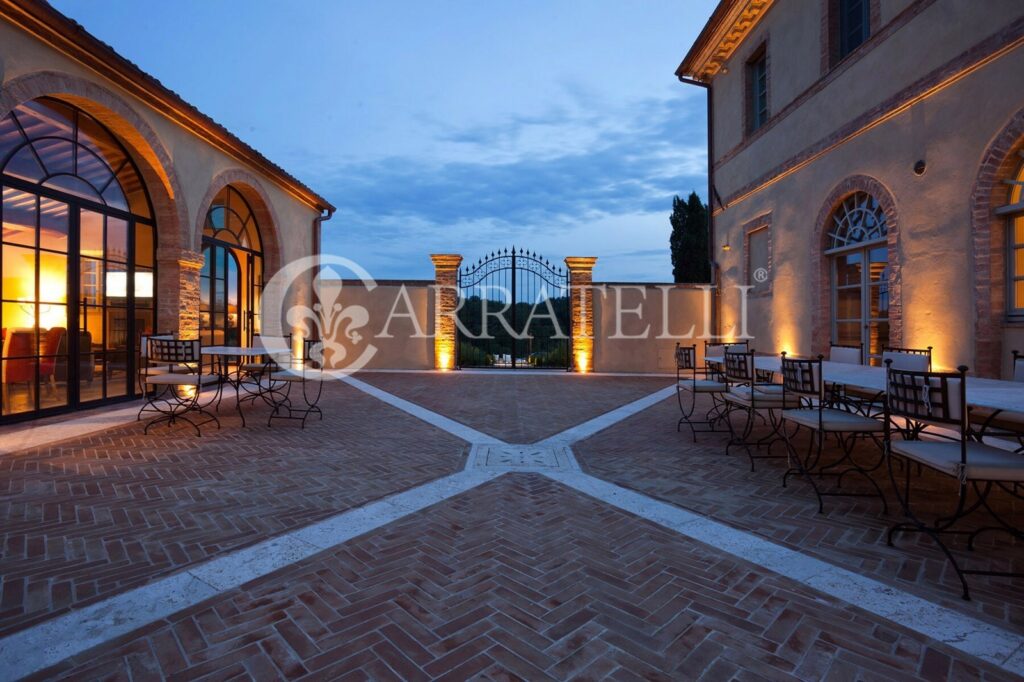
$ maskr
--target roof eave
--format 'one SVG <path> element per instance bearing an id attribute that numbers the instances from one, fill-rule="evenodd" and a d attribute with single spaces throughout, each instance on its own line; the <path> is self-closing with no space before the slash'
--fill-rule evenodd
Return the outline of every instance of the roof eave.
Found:
<path id="1" fill-rule="evenodd" d="M 698 81 L 704 83 L 709 83 L 736 47 L 754 27 L 772 4 L 773 0 L 721 0 L 675 72 L 677 78 Z"/>

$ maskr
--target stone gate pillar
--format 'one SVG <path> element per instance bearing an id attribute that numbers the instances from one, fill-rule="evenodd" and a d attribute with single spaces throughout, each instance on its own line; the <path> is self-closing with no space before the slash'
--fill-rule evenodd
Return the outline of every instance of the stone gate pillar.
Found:
<path id="1" fill-rule="evenodd" d="M 570 304 L 572 335 L 572 367 L 579 372 L 593 371 L 594 341 L 592 273 L 597 257 L 565 257 L 565 263 L 569 271 L 570 283 Z"/>
<path id="2" fill-rule="evenodd" d="M 431 259 L 435 267 L 435 303 L 434 328 L 435 368 L 442 370 L 453 369 L 456 356 L 456 334 L 455 313 L 458 303 L 457 281 L 458 277 L 458 269 L 462 261 L 462 256 L 457 254 L 431 254 Z"/>
<path id="3" fill-rule="evenodd" d="M 175 247 L 159 247 L 157 251 L 157 261 L 158 279 L 157 285 L 158 307 L 154 331 L 158 333 L 176 332 L 180 339 L 199 339 L 200 287 L 200 274 L 203 264 L 203 257 L 202 253 Z"/>

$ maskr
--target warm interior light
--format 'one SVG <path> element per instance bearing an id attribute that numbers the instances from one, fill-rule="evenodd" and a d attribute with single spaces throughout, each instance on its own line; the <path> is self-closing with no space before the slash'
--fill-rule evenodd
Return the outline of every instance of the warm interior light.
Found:
<path id="1" fill-rule="evenodd" d="M 442 351 L 438 356 L 438 368 L 442 371 L 449 371 L 452 367 L 452 360 L 451 353 Z"/>
<path id="2" fill-rule="evenodd" d="M 128 294 L 127 291 L 127 273 L 122 271 L 106 272 L 106 296 L 114 298 L 126 298 Z M 134 277 L 136 298 L 153 298 L 153 274 L 150 272 L 137 272 Z"/>
<path id="3" fill-rule="evenodd" d="M 194 398 L 197 392 L 197 386 L 190 384 L 183 385 L 177 385 L 177 391 L 180 398 L 190 399 Z"/>
<path id="4" fill-rule="evenodd" d="M 723 244 L 722 249 L 724 251 L 730 251 L 731 247 L 728 241 L 727 241 Z"/>

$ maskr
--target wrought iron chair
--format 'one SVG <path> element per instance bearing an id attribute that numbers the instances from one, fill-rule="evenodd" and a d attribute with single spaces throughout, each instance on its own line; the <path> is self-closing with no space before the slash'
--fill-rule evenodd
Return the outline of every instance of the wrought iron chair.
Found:
<path id="1" fill-rule="evenodd" d="M 974 440 L 970 430 L 966 400 L 967 366 L 961 366 L 954 372 L 917 372 L 897 369 L 887 362 L 885 442 L 890 477 L 904 514 L 910 520 L 891 526 L 886 541 L 891 547 L 895 533 L 903 532 L 924 532 L 935 542 L 948 559 L 961 582 L 963 599 L 971 599 L 966 575 L 1024 577 L 1024 573 L 963 569 L 940 536 L 959 535 L 967 537 L 967 548 L 972 550 L 975 539 L 981 534 L 997 531 L 1004 532 L 1019 540 L 1024 540 L 1024 531 L 1014 526 L 990 505 L 989 498 L 994 488 L 1020 499 L 1024 499 L 1014 486 L 1024 482 L 1024 459 L 1021 455 Z M 927 467 L 956 481 L 959 488 L 955 510 L 951 514 L 940 517 L 930 525 L 921 520 L 911 508 L 910 466 L 903 466 L 904 481 L 900 485 L 893 464 L 897 457 Z M 991 522 L 972 530 L 957 530 L 953 528 L 956 523 L 979 509 L 988 512 Z M 896 423 L 894 417 L 903 417 L 907 422 L 926 424 L 925 430 L 907 430 Z M 976 500 L 968 506 L 968 488 L 975 492 Z M 894 438 L 894 432 L 902 435 L 902 439 Z"/>
<path id="2" fill-rule="evenodd" d="M 746 352 L 749 348 L 749 342 L 745 340 L 728 343 L 709 342 L 704 340 L 704 351 L 705 367 L 708 372 L 708 378 L 722 379 L 724 375 L 724 357 L 727 352 Z M 707 359 L 711 357 L 718 357 L 723 359 L 720 361 L 714 362 Z"/>
<path id="3" fill-rule="evenodd" d="M 290 355 L 292 344 L 292 334 L 288 333 L 278 337 L 269 337 L 265 338 L 260 334 L 255 334 L 253 341 L 254 346 L 266 348 L 269 352 L 258 359 L 240 363 L 238 368 L 239 373 L 247 376 L 258 377 L 269 370 L 271 366 L 276 366 L 275 356 L 287 350 Z"/>
<path id="4" fill-rule="evenodd" d="M 204 373 L 200 342 L 196 340 L 181 340 L 150 336 L 147 340 L 146 356 L 149 362 L 166 367 L 165 371 L 145 373 L 144 382 L 147 389 L 155 389 L 147 395 L 146 402 L 140 410 L 136 420 L 141 420 L 144 413 L 154 412 L 159 415 L 147 423 L 144 433 L 153 425 L 166 422 L 169 428 L 179 420 L 190 424 L 201 437 L 200 426 L 212 422 L 221 427 L 215 415 L 205 409 L 219 396 L 220 377 L 216 374 Z M 219 390 L 205 403 L 201 402 L 202 390 L 208 385 L 217 385 Z M 174 370 L 183 367 L 195 367 L 195 372 L 179 372 Z M 206 418 L 198 422 L 190 417 L 191 413 Z"/>
<path id="5" fill-rule="evenodd" d="M 755 471 L 755 464 L 757 459 L 778 459 L 787 455 L 772 455 L 772 446 L 783 438 L 780 431 L 781 421 L 777 413 L 787 406 L 796 407 L 796 401 L 787 404 L 782 385 L 771 382 L 770 374 L 755 369 L 754 350 L 744 352 L 726 352 L 724 374 L 729 389 L 722 397 L 727 406 L 725 420 L 729 428 L 731 437 L 726 449 L 728 455 L 733 447 L 743 447 L 750 461 L 751 471 Z M 771 432 L 756 441 L 749 440 L 755 424 L 758 419 L 771 427 Z M 730 416 L 735 412 L 743 412 L 747 416 L 742 430 L 737 432 Z M 763 447 L 767 447 L 766 454 L 757 454 Z"/>
<path id="6" fill-rule="evenodd" d="M 149 335 L 141 335 L 140 340 L 139 360 L 136 373 L 139 391 L 144 394 L 149 390 L 146 384 L 145 378 L 150 375 L 162 374 L 171 372 L 178 373 L 191 373 L 195 368 L 184 364 L 172 365 L 167 365 L 155 362 L 149 357 L 149 339 L 175 339 L 175 334 L 168 332 Z"/>
<path id="7" fill-rule="evenodd" d="M 323 389 L 323 341 L 306 339 L 302 345 L 302 357 L 289 362 L 282 358 L 272 365 L 265 374 L 266 387 L 264 398 L 273 408 L 268 420 L 268 427 L 276 419 L 299 420 L 303 429 L 307 418 L 311 414 L 316 414 L 323 420 L 323 414 L 318 405 Z M 295 386 L 302 388 L 292 395 Z"/>
<path id="8" fill-rule="evenodd" d="M 677 379 L 677 397 L 682 415 L 677 424 L 677 433 L 685 422 L 690 428 L 694 444 L 698 432 L 706 433 L 715 431 L 714 425 L 723 419 L 724 407 L 721 396 L 728 388 L 727 384 L 716 375 L 709 375 L 710 371 L 707 366 L 699 367 L 696 361 L 696 345 L 683 346 L 677 342 L 675 352 Z M 697 394 L 709 395 L 712 401 L 712 406 L 705 414 L 703 420 L 696 420 L 692 418 L 697 408 Z M 690 397 L 687 401 L 684 397 L 684 393 Z M 706 427 L 698 429 L 698 425 Z"/>
<path id="9" fill-rule="evenodd" d="M 881 466 L 885 458 L 881 455 L 871 468 L 862 467 L 854 457 L 853 451 L 859 436 L 867 436 L 877 444 L 882 454 L 882 444 L 876 437 L 885 430 L 882 421 L 854 412 L 833 407 L 827 399 L 822 364 L 823 356 L 819 355 L 816 359 L 788 358 L 782 352 L 781 367 L 784 402 L 797 401 L 798 407 L 782 410 L 783 434 L 789 459 L 789 468 L 783 477 L 783 488 L 791 475 L 803 475 L 811 484 L 818 499 L 818 512 L 823 513 L 823 497 L 879 497 L 882 501 L 884 513 L 888 512 L 887 502 L 881 489 L 870 474 Z M 844 478 L 849 473 L 859 473 L 875 488 L 875 493 L 846 492 L 841 489 Z M 842 457 L 836 462 L 821 466 L 824 443 L 828 435 L 833 435 L 842 451 Z M 793 439 L 803 427 L 811 432 L 806 455 L 801 458 L 793 444 Z M 813 478 L 836 477 L 836 484 L 833 490 L 822 491 Z M 784 423 L 795 424 L 796 428 L 789 434 Z"/>

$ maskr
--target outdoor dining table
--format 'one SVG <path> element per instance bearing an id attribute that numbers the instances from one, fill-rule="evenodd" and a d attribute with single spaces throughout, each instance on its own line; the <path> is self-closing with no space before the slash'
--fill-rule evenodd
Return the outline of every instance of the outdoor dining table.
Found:
<path id="1" fill-rule="evenodd" d="M 217 357 L 216 372 L 221 378 L 222 385 L 226 383 L 235 389 L 236 397 L 236 408 L 241 418 L 243 427 L 247 424 L 241 408 L 241 392 L 243 388 L 252 398 L 259 398 L 263 392 L 263 387 L 259 381 L 246 381 L 240 370 L 243 358 L 248 359 L 261 357 L 270 354 L 269 350 L 262 346 L 252 346 L 248 347 L 220 345 L 203 347 L 202 354 Z M 231 366 L 231 359 L 237 360 L 236 369 L 232 373 Z M 217 405 L 219 409 L 220 398 Z"/>
<path id="2" fill-rule="evenodd" d="M 966 390 L 968 405 L 993 410 L 997 413 L 1013 413 L 1024 416 L 1024 383 L 984 378 L 968 377 Z M 886 371 L 884 367 L 879 367 L 824 361 L 822 365 L 823 377 L 827 383 L 881 393 L 885 392 Z M 781 372 L 781 358 L 777 356 L 755 356 L 754 360 L 755 368 L 765 371 Z M 709 356 L 704 360 L 709 363 L 724 364 L 724 358 L 720 356 Z"/>

